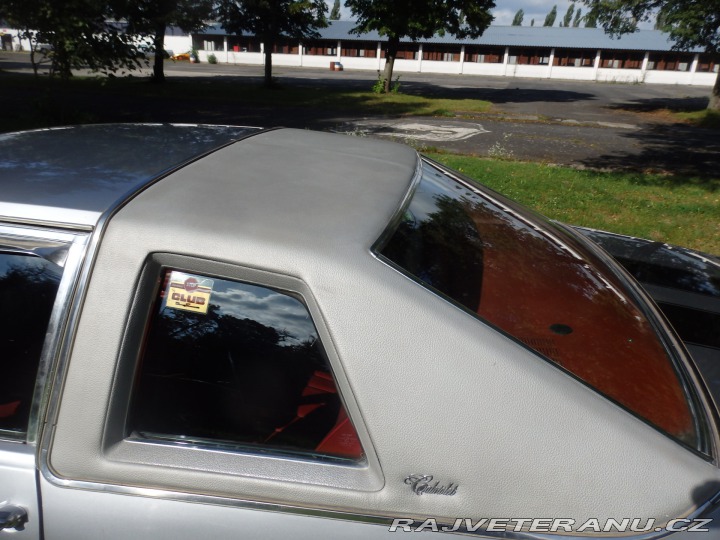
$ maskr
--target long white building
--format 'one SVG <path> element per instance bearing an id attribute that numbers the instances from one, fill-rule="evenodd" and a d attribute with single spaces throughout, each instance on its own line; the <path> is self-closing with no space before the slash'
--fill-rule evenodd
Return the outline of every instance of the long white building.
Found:
<path id="1" fill-rule="evenodd" d="M 720 66 L 720 57 L 697 50 L 686 52 L 672 51 L 673 44 L 668 35 L 658 31 L 643 30 L 614 39 L 600 29 L 514 26 L 491 26 L 478 39 L 457 39 L 448 35 L 415 42 L 408 40 L 401 43 L 395 66 L 396 73 L 409 72 L 539 78 L 610 82 L 714 86 Z M 373 32 L 357 36 L 349 31 L 356 25 L 353 21 L 331 21 L 328 27 L 319 31 L 320 39 L 304 42 L 285 38 L 273 48 L 273 64 L 279 66 L 327 68 L 338 61 L 344 69 L 367 70 L 382 70 L 384 65 L 384 38 Z M 212 53 L 221 63 L 260 65 L 264 63 L 264 44 L 252 35 L 228 35 L 219 24 L 215 24 L 189 36 L 176 28 L 168 29 L 164 45 L 176 53 L 196 49 L 202 62 Z M 17 31 L 0 28 L 3 49 L 15 48 L 20 44 Z"/>
<path id="2" fill-rule="evenodd" d="M 650 83 L 713 86 L 720 64 L 720 58 L 698 50 L 687 52 L 671 51 L 673 44 L 668 35 L 658 31 L 645 30 L 613 39 L 601 29 L 512 26 L 492 26 L 478 39 L 459 39 L 446 35 L 416 42 L 402 41 L 395 65 L 396 72 L 439 73 L 634 83 Z M 384 65 L 384 38 L 373 32 L 358 36 L 349 32 L 356 24 L 352 21 L 332 21 L 328 28 L 320 29 L 320 39 L 305 43 L 287 39 L 276 45 L 273 51 L 273 65 L 303 67 L 329 67 L 331 62 L 339 62 L 344 69 L 381 70 Z M 250 35 L 228 35 L 218 23 L 192 35 L 192 46 L 199 51 L 201 62 L 213 53 L 220 62 L 235 64 L 263 64 L 264 43 Z"/>

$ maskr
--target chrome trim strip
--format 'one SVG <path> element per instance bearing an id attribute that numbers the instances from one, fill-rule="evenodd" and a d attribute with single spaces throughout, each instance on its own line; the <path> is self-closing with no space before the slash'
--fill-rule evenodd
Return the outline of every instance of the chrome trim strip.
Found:
<path id="1" fill-rule="evenodd" d="M 62 488 L 79 489 L 121 495 L 143 497 L 198 504 L 209 504 L 234 508 L 287 514 L 360 523 L 370 525 L 389 527 L 395 517 L 376 515 L 339 510 L 311 508 L 267 501 L 255 501 L 191 493 L 183 493 L 166 490 L 83 481 L 70 480 L 59 478 L 49 479 L 45 469 L 40 467 L 44 477 L 54 485 Z M 604 535 L 599 536 L 591 532 L 587 535 L 571 533 L 566 534 L 536 533 L 525 531 L 492 531 L 460 529 L 456 531 L 442 531 L 446 534 L 469 536 L 477 538 L 515 540 L 586 540 L 590 537 L 595 538 L 611 538 Z M 682 519 L 693 520 L 700 519 L 720 505 L 720 493 L 695 511 L 673 519 Z M 626 540 L 658 540 L 676 532 L 664 530 L 621 536 Z M 453 523 L 437 520 L 438 527 L 451 527 Z M 425 520 L 417 518 L 412 525 L 418 526 Z M 47 463 L 44 454 L 41 464 Z"/>
<path id="2" fill-rule="evenodd" d="M 230 141 L 204 153 L 195 156 L 188 160 L 149 179 L 143 184 L 137 186 L 118 199 L 115 204 L 101 215 L 94 230 L 85 246 L 84 261 L 81 266 L 72 298 L 65 298 L 63 304 L 67 311 L 67 323 L 62 331 L 58 328 L 58 335 L 52 338 L 56 349 L 54 369 L 47 367 L 47 374 L 53 374 L 51 387 L 43 393 L 47 395 L 43 401 L 46 406 L 45 429 L 36 427 L 35 442 L 40 444 L 40 452 L 38 456 L 38 467 L 48 481 L 53 482 L 54 476 L 46 463 L 47 455 L 53 436 L 66 373 L 83 302 L 87 292 L 88 282 L 94 266 L 101 240 L 112 217 L 134 198 L 147 189 L 177 171 L 222 149 L 254 136 L 272 130 L 259 130 Z M 71 291 L 65 291 L 69 295 Z"/>
<path id="3" fill-rule="evenodd" d="M 70 223 L 28 219 L 18 218 L 20 217 L 0 216 L 0 222 L 11 226 L 14 225 L 25 225 L 35 227 L 45 227 L 55 229 L 74 231 L 80 231 L 91 232 L 94 228 L 89 225 Z"/>
<path id="4" fill-rule="evenodd" d="M 29 418 L 27 432 L 16 437 L 31 445 L 36 444 L 41 423 L 40 417 L 45 406 L 50 388 L 48 384 L 49 376 L 64 324 L 66 320 L 67 310 L 74 288 L 79 268 L 84 255 L 84 248 L 88 238 L 87 234 L 24 227 L 0 224 L 0 236 L 56 242 L 61 245 L 69 245 L 69 252 L 63 270 L 62 276 L 46 333 L 46 339 L 40 356 Z"/>
<path id="5" fill-rule="evenodd" d="M 388 224 L 383 230 L 379 237 L 370 247 L 370 254 L 375 258 L 380 260 L 377 252 L 381 246 L 387 242 L 402 220 L 405 212 L 409 206 L 416 191 L 421 182 L 423 174 L 423 162 L 426 158 L 417 153 L 416 169 L 410 182 L 409 187 L 396 211 L 390 219 Z"/>
<path id="6" fill-rule="evenodd" d="M 81 266 L 85 257 L 86 247 L 89 235 L 78 235 L 71 245 L 49 324 L 46 336 L 46 340 L 40 360 L 31 409 L 27 435 L 28 444 L 36 444 L 39 438 L 43 423 L 41 419 L 42 413 L 47 406 L 51 389 L 49 382 L 52 378 L 52 372 L 55 365 L 54 361 L 68 320 L 69 307 L 74 295 Z"/>

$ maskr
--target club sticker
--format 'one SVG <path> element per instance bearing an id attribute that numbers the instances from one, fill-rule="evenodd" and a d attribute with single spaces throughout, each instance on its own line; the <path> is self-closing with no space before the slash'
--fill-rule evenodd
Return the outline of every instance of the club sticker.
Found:
<path id="1" fill-rule="evenodd" d="M 207 313 L 212 292 L 213 281 L 206 278 L 200 278 L 179 272 L 173 271 L 171 274 L 166 297 L 166 307 L 176 309 L 205 314 Z"/>

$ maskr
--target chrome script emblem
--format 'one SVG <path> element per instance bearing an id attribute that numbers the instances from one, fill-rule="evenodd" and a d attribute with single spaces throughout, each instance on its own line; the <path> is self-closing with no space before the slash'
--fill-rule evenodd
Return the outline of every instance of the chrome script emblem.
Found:
<path id="1" fill-rule="evenodd" d="M 437 495 L 454 496 L 457 492 L 459 486 L 457 484 L 451 483 L 447 485 L 441 485 L 439 481 L 433 482 L 433 475 L 427 475 L 413 474 L 404 479 L 404 483 L 411 486 L 412 491 L 419 496 L 422 495 Z"/>

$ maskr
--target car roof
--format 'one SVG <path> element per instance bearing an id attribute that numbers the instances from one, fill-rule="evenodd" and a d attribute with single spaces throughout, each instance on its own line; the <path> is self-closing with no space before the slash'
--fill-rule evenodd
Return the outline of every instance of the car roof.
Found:
<path id="1" fill-rule="evenodd" d="M 153 181 L 184 165 L 225 145 L 260 132 L 259 128 L 196 125 L 142 124 L 117 124 L 113 125 L 91 125 L 55 128 L 5 134 L 0 135 L 0 221 L 21 222 L 77 228 L 93 228 L 103 215 L 114 209 Z"/>
<path id="2" fill-rule="evenodd" d="M 360 243 L 365 246 L 374 243 L 398 211 L 419 171 L 419 156 L 411 147 L 382 140 L 294 129 L 281 129 L 263 132 L 219 150 L 181 169 L 149 188 L 125 206 L 122 213 L 127 217 L 131 214 L 138 225 L 155 230 L 160 226 L 170 234 L 185 230 L 187 235 L 201 236 L 207 239 L 233 235 L 236 239 L 245 238 L 246 247 L 257 242 L 261 246 L 308 246 L 329 253 L 331 245 Z"/>

